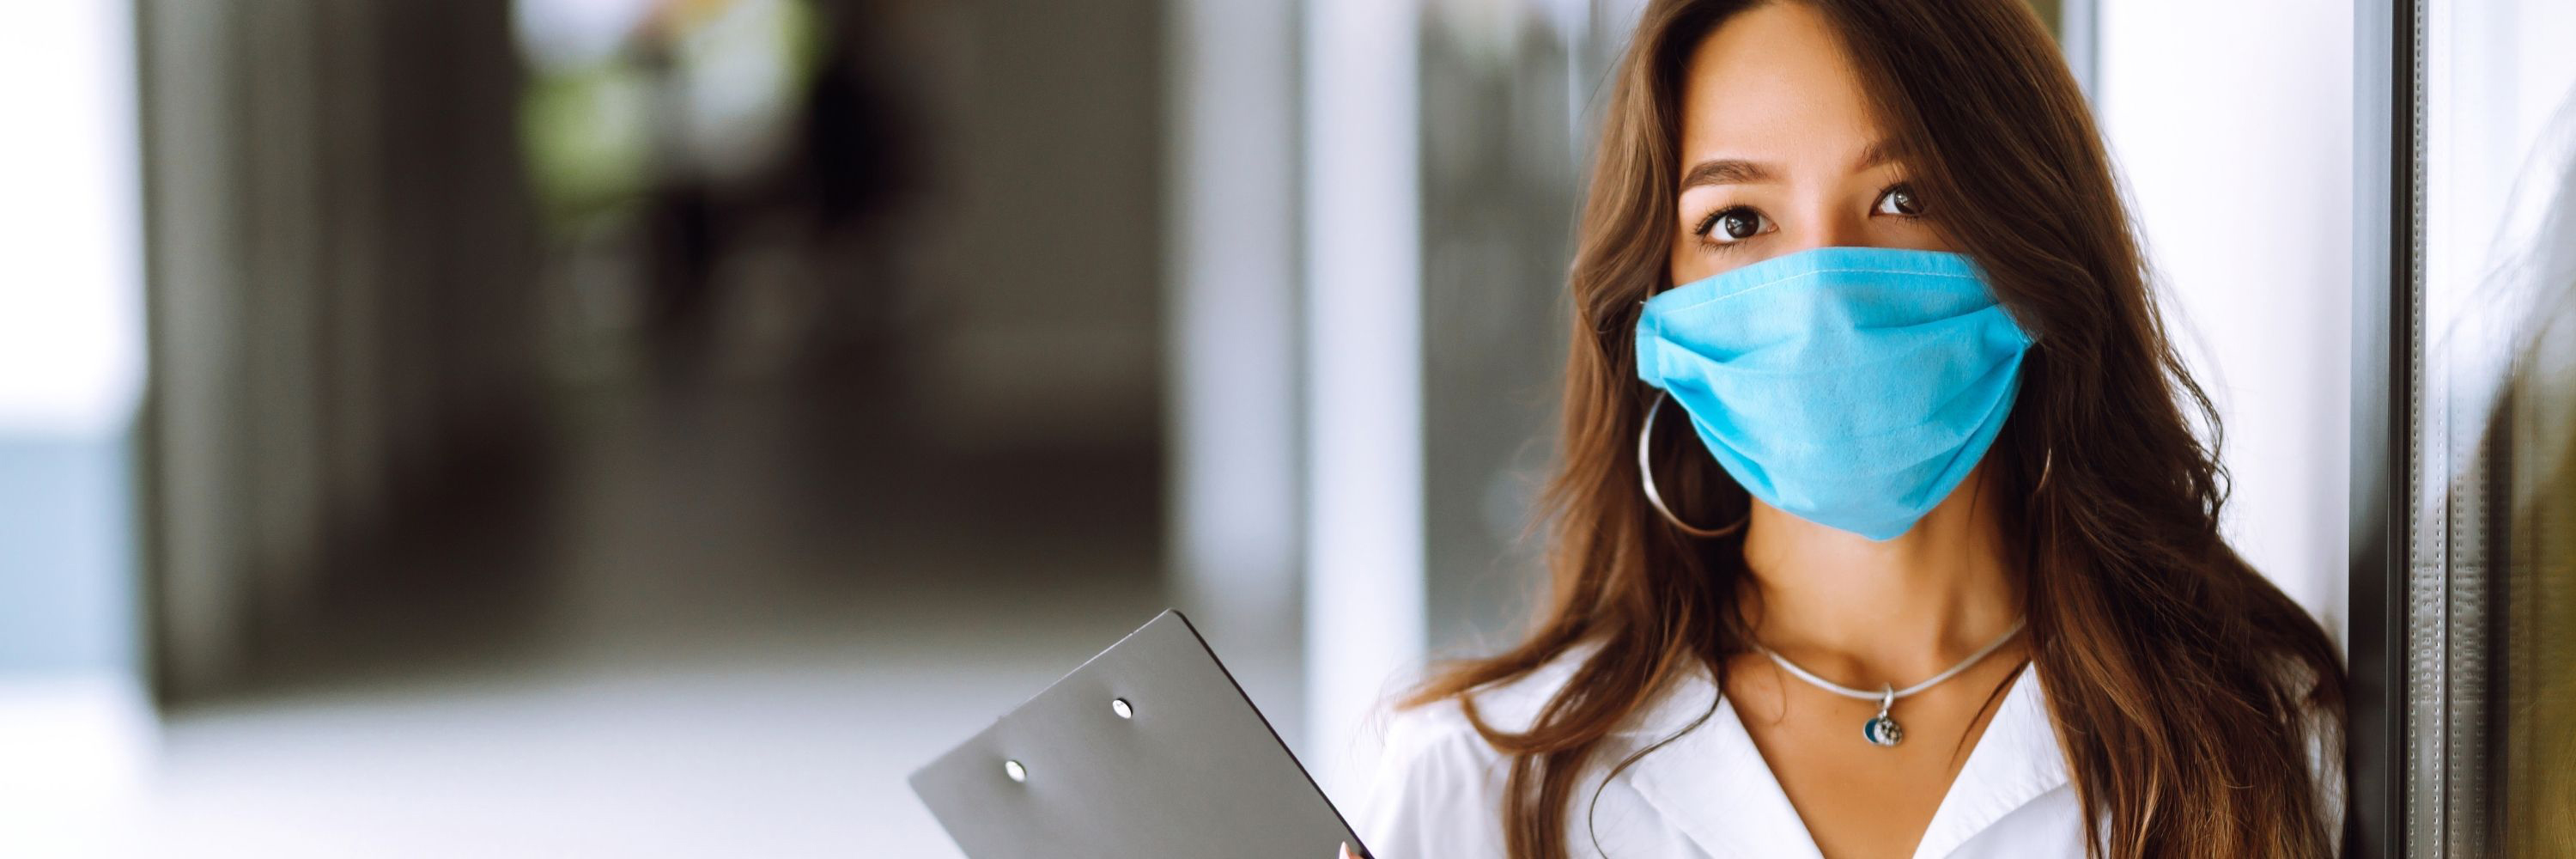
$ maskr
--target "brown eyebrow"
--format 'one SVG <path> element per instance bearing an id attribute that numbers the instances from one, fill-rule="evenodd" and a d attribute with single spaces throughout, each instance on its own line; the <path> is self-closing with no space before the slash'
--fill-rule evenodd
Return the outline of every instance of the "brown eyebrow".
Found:
<path id="1" fill-rule="evenodd" d="M 1681 191 L 1704 185 L 1757 183 L 1771 181 L 1773 172 L 1764 165 L 1739 159 L 1716 159 L 1697 163 L 1686 173 L 1681 184 Z"/>
<path id="2" fill-rule="evenodd" d="M 1864 170 L 1880 166 L 1903 157 L 1904 153 L 1901 145 L 1894 140 L 1882 139 L 1867 146 L 1856 163 L 1855 170 Z"/>
<path id="3" fill-rule="evenodd" d="M 1740 159 L 1714 159 L 1696 163 L 1684 175 L 1680 185 L 1682 191 L 1705 185 L 1764 183 L 1774 180 L 1775 173 L 1768 165 Z M 1902 158 L 1902 148 L 1895 141 L 1883 139 L 1872 143 L 1863 150 L 1855 166 L 1855 171 L 1871 169 Z"/>

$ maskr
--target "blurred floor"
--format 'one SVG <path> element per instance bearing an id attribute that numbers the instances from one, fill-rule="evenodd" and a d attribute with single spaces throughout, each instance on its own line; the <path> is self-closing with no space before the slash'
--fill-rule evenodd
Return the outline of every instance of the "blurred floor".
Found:
<path id="1" fill-rule="evenodd" d="M 564 452 L 549 478 L 511 479 L 384 553 L 395 585 L 334 601 L 329 622 L 264 644 L 266 670 L 250 691 L 170 713 L 135 853 L 156 856 L 957 856 L 901 779 L 914 767 L 973 732 L 1160 609 L 1159 467 L 1153 454 L 978 456 L 942 453 L 892 424 L 899 398 L 779 386 L 597 393 L 577 399 L 560 420 Z"/>

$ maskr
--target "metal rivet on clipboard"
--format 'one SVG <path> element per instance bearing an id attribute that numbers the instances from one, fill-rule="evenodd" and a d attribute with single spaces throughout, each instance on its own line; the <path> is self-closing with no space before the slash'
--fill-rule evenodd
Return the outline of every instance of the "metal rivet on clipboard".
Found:
<path id="1" fill-rule="evenodd" d="M 1133 708 L 1129 701 L 1123 698 L 1112 698 L 1111 709 L 1120 719 L 1133 719 Z"/>
<path id="2" fill-rule="evenodd" d="M 1006 759 L 1003 763 L 1003 771 L 1012 781 L 1025 783 L 1027 776 L 1026 767 L 1020 762 L 1014 759 Z"/>

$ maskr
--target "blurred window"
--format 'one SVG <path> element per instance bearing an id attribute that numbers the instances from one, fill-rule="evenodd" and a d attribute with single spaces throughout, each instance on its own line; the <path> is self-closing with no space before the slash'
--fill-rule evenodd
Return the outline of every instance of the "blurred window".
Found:
<path id="1" fill-rule="evenodd" d="M 2576 30 L 2576 7 L 2561 0 L 2423 0 L 2420 182 L 2421 276 L 2415 308 L 2419 341 L 2409 435 L 2412 480 L 2406 604 L 2406 855 L 2563 855 L 2576 845 L 2576 741 L 2569 730 L 2576 699 L 2576 491 L 2576 171 L 2576 53 L 2565 50 L 2563 36 Z"/>

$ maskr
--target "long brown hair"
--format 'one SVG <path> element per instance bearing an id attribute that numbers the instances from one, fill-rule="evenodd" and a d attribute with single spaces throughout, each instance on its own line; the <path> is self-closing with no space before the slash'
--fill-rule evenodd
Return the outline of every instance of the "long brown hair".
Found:
<path id="1" fill-rule="evenodd" d="M 2323 856 L 2332 842 L 2307 760 L 2310 740 L 2341 750 L 2343 682 L 2338 651 L 2316 622 L 2238 556 L 2218 533 L 2226 476 L 2214 457 L 2218 419 L 2170 345 L 2148 288 L 2148 275 L 2087 105 L 2043 24 L 2017 0 L 1802 0 L 1823 11 L 1842 37 L 1938 228 L 1985 271 L 2003 306 L 2035 337 L 2015 409 L 1984 464 L 1995 489 L 2027 502 L 2001 506 L 2023 570 L 2030 648 L 2086 819 L 2111 856 Z M 1668 257 L 1677 201 L 1680 86 L 1690 51 L 1727 17 L 1761 0 L 1651 0 L 1615 74 L 1570 278 L 1574 313 L 1558 467 L 1542 504 L 1552 581 L 1528 639 L 1502 654 L 1450 664 L 1407 699 L 1410 707 L 1456 698 L 1485 740 L 1512 760 L 1501 815 L 1512 857 L 1564 858 L 1576 780 L 1604 738 L 1695 666 L 1722 680 L 1725 658 L 1747 649 L 1734 595 L 1745 571 L 1740 538 L 1691 539 L 1646 507 L 1632 447 L 1652 391 L 1636 379 L 1632 334 L 1642 299 L 1669 285 Z M 1685 431 L 1660 432 L 1657 480 L 1686 522 L 1734 522 L 1750 501 Z M 1525 731 L 1502 730 L 1481 718 L 1469 693 L 1520 678 L 1585 643 L 1596 643 Z M 2192 433 L 2185 405 L 2204 416 L 2210 443 Z M 2050 476 L 2034 486 L 2044 456 Z"/>

